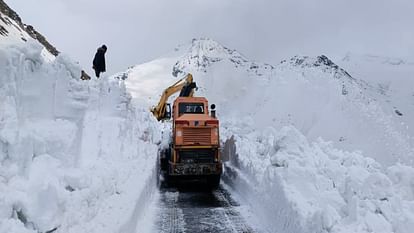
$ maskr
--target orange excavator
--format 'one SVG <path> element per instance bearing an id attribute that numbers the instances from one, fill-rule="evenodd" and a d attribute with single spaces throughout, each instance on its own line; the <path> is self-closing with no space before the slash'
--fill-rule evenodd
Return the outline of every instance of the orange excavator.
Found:
<path id="1" fill-rule="evenodd" d="M 159 158 L 160 170 L 167 184 L 172 184 L 186 180 L 203 180 L 207 182 L 211 188 L 218 188 L 222 171 L 222 162 L 220 156 L 219 125 L 219 121 L 216 117 L 215 104 L 211 105 L 210 113 L 207 99 L 203 97 L 195 97 L 193 96 L 196 85 L 191 74 L 187 74 L 186 76 L 169 87 L 165 89 L 157 106 L 154 107 L 150 110 L 159 121 L 172 118 L 172 137 L 168 148 L 165 148 L 160 151 Z M 167 102 L 169 97 L 180 90 L 180 95 L 175 100 L 172 107 Z"/>

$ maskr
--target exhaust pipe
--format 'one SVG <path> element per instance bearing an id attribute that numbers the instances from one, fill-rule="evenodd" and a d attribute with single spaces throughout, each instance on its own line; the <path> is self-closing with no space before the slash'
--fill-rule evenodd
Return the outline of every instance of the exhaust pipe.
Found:
<path id="1" fill-rule="evenodd" d="M 211 117 L 216 118 L 216 112 L 215 108 L 216 108 L 215 104 L 212 104 L 211 107 Z"/>

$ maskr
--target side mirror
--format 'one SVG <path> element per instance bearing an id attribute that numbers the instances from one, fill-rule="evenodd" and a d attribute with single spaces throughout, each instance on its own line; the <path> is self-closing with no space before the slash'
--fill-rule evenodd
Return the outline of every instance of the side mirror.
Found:
<path id="1" fill-rule="evenodd" d="M 215 110 L 216 106 L 215 104 L 211 104 L 211 110 Z"/>

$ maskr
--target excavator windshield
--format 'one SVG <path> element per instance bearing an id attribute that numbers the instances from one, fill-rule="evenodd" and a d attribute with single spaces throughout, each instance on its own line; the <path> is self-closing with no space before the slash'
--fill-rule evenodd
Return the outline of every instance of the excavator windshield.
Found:
<path id="1" fill-rule="evenodd" d="M 179 103 L 179 115 L 181 115 L 185 113 L 194 114 L 204 114 L 204 104 L 202 103 Z"/>

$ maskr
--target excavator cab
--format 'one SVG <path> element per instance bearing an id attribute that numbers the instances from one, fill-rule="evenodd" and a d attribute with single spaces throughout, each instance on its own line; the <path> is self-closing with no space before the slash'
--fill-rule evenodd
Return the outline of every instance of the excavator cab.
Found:
<path id="1" fill-rule="evenodd" d="M 183 114 L 204 114 L 204 104 L 202 103 L 187 103 L 183 102 L 178 105 L 179 111 L 179 116 L 181 116 Z"/>
<path id="2" fill-rule="evenodd" d="M 151 111 L 158 121 L 170 119 L 172 116 L 171 105 L 167 102 L 169 97 L 177 92 L 180 92 L 179 96 L 182 97 L 192 97 L 194 92 L 194 89 L 198 89 L 195 82 L 193 82 L 193 77 L 191 74 L 187 74 L 185 77 L 179 80 L 171 86 L 164 90 L 159 102 L 158 105 L 154 106 L 151 110 Z"/>

